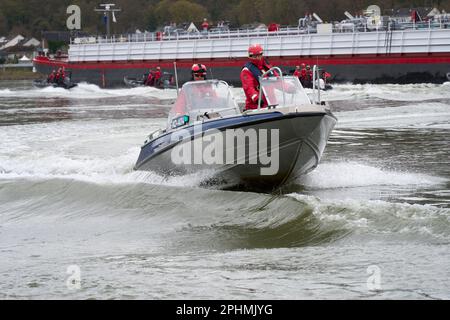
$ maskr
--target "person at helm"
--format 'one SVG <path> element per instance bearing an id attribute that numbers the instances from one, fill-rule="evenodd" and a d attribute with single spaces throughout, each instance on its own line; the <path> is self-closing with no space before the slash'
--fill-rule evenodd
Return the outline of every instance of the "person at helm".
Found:
<path id="1" fill-rule="evenodd" d="M 207 76 L 207 69 L 205 65 L 201 64 L 194 64 L 191 69 L 191 81 L 206 80 Z"/>
<path id="2" fill-rule="evenodd" d="M 240 76 L 242 87 L 245 93 L 246 99 L 245 110 L 254 109 L 258 109 L 259 93 L 259 78 L 263 73 L 267 71 L 272 67 L 269 63 L 263 56 L 263 47 L 259 44 L 252 44 L 248 49 L 248 55 L 249 61 L 245 65 L 242 70 Z M 267 107 L 267 102 L 264 96 L 262 100 L 263 102 L 262 107 Z"/>
<path id="3" fill-rule="evenodd" d="M 207 67 L 203 64 L 194 64 L 191 68 L 191 81 L 203 81 L 207 79 Z M 180 115 L 186 113 L 187 105 L 185 90 L 184 85 L 176 101 L 173 109 L 177 115 Z M 200 99 L 206 97 L 211 97 L 215 95 L 215 92 L 211 88 L 209 84 L 204 86 L 196 86 L 195 89 L 199 92 L 195 92 L 195 96 L 198 96 Z M 190 96 L 194 96 L 191 93 Z"/>

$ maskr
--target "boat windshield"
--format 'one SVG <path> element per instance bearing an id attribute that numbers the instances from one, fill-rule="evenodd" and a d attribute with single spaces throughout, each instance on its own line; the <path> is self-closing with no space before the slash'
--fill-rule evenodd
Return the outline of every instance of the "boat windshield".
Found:
<path id="1" fill-rule="evenodd" d="M 311 104 L 311 101 L 301 84 L 297 77 L 289 76 L 283 77 L 272 77 L 264 78 L 260 79 L 260 84 L 269 106 L 277 106 L 281 107 L 290 106 L 296 106 L 304 104 Z"/>
<path id="2" fill-rule="evenodd" d="M 228 85 L 226 82 L 218 80 L 208 80 L 204 81 L 192 81 L 184 84 L 176 101 L 169 114 L 168 123 L 170 127 L 173 120 L 181 116 L 187 116 L 189 117 L 185 124 L 195 122 L 200 115 L 211 114 L 219 115 L 221 117 L 240 114 L 240 110 Z"/>

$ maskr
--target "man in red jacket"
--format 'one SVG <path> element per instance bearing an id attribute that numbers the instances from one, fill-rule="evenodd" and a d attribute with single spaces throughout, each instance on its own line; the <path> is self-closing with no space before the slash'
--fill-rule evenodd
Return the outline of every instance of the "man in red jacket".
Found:
<path id="1" fill-rule="evenodd" d="M 156 67 L 156 71 L 154 71 L 154 86 L 158 87 L 161 86 L 161 78 L 162 76 L 161 69 L 158 65 L 158 67 Z"/>
<path id="2" fill-rule="evenodd" d="M 207 67 L 203 64 L 194 64 L 191 69 L 191 81 L 203 81 L 207 79 Z M 183 91 L 184 85 L 174 105 L 173 111 L 177 115 L 181 115 L 186 112 L 187 98 L 185 92 Z M 203 87 L 195 87 L 198 92 L 195 93 L 201 98 L 207 96 L 214 96 L 215 92 L 211 90 L 210 85 Z"/>
<path id="3" fill-rule="evenodd" d="M 259 44 L 252 44 L 248 49 L 248 54 L 249 60 L 246 64 L 242 70 L 240 75 L 242 86 L 246 96 L 246 101 L 245 110 L 254 109 L 258 109 L 259 93 L 259 76 L 260 76 L 271 68 L 271 65 L 266 60 L 263 56 L 263 47 Z M 262 99 L 262 107 L 267 107 L 267 102 L 264 96 Z"/>
<path id="4" fill-rule="evenodd" d="M 294 77 L 300 78 L 301 74 L 301 71 L 300 66 L 296 66 L 296 68 L 293 74 Z"/>

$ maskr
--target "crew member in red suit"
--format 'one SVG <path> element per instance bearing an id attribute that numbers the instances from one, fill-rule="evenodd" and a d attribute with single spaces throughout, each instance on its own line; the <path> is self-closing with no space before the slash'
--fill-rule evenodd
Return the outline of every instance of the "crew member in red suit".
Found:
<path id="1" fill-rule="evenodd" d="M 300 78 L 301 74 L 300 66 L 296 66 L 296 68 L 293 74 L 294 77 Z"/>
<path id="2" fill-rule="evenodd" d="M 62 67 L 61 72 L 60 78 L 59 80 L 61 84 L 64 83 L 66 76 L 65 67 Z"/>
<path id="3" fill-rule="evenodd" d="M 59 68 L 57 72 L 56 73 L 54 80 L 54 84 L 55 83 L 59 84 L 61 80 L 60 80 L 62 76 L 62 68 Z"/>
<path id="4" fill-rule="evenodd" d="M 144 82 L 144 85 L 151 86 L 153 86 L 154 82 L 154 71 L 151 69 L 150 69 L 147 77 Z"/>
<path id="5" fill-rule="evenodd" d="M 242 70 L 240 75 L 242 86 L 246 96 L 246 101 L 245 110 L 254 109 L 258 109 L 259 93 L 259 77 L 265 72 L 269 70 L 271 66 L 268 62 L 263 56 L 263 47 L 259 44 L 252 44 L 248 49 L 248 54 L 249 60 L 246 64 Z M 263 97 L 262 102 L 262 107 L 267 107 L 267 103 L 265 97 Z"/>
<path id="6" fill-rule="evenodd" d="M 201 81 L 206 80 L 207 76 L 207 69 L 205 65 L 201 64 L 194 64 L 191 69 L 191 81 Z M 186 96 L 182 88 L 179 96 L 176 101 L 173 109 L 176 115 L 182 115 L 186 113 Z M 198 92 L 198 96 L 211 96 L 216 94 L 210 87 L 205 85 L 205 87 L 195 87 L 198 89 L 203 92 Z"/>
<path id="7" fill-rule="evenodd" d="M 305 85 L 307 81 L 307 73 L 306 66 L 303 62 L 301 65 L 300 77 L 300 81 L 303 86 L 305 86 Z"/>
<path id="8" fill-rule="evenodd" d="M 154 72 L 154 85 L 156 86 L 160 86 L 161 78 L 162 77 L 161 68 L 158 66 Z"/>
<path id="9" fill-rule="evenodd" d="M 306 67 L 306 78 L 305 85 L 308 87 L 312 87 L 313 76 L 313 72 L 308 64 Z"/>
<path id="10" fill-rule="evenodd" d="M 47 83 L 54 83 L 55 81 L 56 74 L 56 70 L 53 70 L 49 75 L 47 79 Z"/>
<path id="11" fill-rule="evenodd" d="M 201 26 L 203 30 L 204 31 L 208 31 L 209 25 L 209 24 L 206 18 L 205 17 Z"/>

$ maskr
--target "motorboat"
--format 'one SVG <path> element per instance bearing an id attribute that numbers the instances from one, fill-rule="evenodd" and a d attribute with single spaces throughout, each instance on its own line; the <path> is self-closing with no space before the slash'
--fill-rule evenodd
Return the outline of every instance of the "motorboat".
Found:
<path id="1" fill-rule="evenodd" d="M 59 83 L 49 82 L 45 79 L 35 79 L 37 80 L 33 80 L 33 86 L 37 88 L 43 88 L 50 87 L 59 88 L 70 89 L 75 87 L 79 84 L 75 83 L 73 83 L 69 80 Z"/>
<path id="2" fill-rule="evenodd" d="M 177 87 L 172 83 L 174 82 L 174 78 L 172 74 L 167 72 L 163 72 L 160 82 L 150 87 L 152 87 L 160 89 L 174 89 Z M 124 80 L 125 85 L 129 88 L 143 87 L 147 87 L 149 85 L 145 84 L 145 79 L 147 79 L 148 75 L 149 74 L 144 74 L 141 79 L 125 76 L 123 80 Z"/>
<path id="3" fill-rule="evenodd" d="M 283 76 L 279 68 L 273 68 L 267 72 L 276 71 L 277 76 L 267 77 L 270 73 L 265 73 L 260 79 L 260 92 L 258 109 L 241 111 L 228 84 L 220 80 L 211 80 L 188 82 L 183 85 L 178 98 L 170 112 L 166 128 L 152 132 L 144 144 L 134 168 L 136 170 L 152 171 L 166 177 L 200 173 L 204 185 L 216 185 L 221 188 L 251 191 L 273 191 L 281 186 L 288 184 L 317 167 L 324 151 L 329 137 L 337 121 L 326 102 L 320 100 L 320 90 L 314 87 L 311 99 L 296 76 Z"/>

